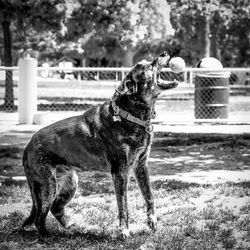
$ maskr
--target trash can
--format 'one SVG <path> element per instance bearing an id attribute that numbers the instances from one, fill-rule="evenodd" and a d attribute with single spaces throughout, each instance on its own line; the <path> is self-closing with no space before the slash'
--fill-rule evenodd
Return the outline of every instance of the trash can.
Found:
<path id="1" fill-rule="evenodd" d="M 195 78 L 195 119 L 227 119 L 229 111 L 229 81 L 230 73 L 222 71 L 216 71 L 223 68 L 222 64 L 215 58 L 208 57 L 201 60 L 201 61 L 198 65 L 199 68 L 210 69 L 214 69 L 215 71 L 201 73 L 198 73 Z"/>

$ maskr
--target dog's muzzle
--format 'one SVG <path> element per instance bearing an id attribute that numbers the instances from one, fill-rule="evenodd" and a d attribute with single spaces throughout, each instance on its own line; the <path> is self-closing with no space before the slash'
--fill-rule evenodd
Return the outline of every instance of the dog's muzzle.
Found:
<path id="1" fill-rule="evenodd" d="M 177 87 L 179 83 L 177 80 L 171 81 L 165 81 L 159 78 L 160 72 L 161 71 L 163 67 L 168 66 L 169 62 L 171 58 L 169 54 L 165 51 L 159 56 L 152 61 L 151 65 L 155 67 L 154 71 L 153 75 L 154 74 L 153 78 L 154 82 L 160 89 L 160 90 L 164 90 L 171 89 Z"/>

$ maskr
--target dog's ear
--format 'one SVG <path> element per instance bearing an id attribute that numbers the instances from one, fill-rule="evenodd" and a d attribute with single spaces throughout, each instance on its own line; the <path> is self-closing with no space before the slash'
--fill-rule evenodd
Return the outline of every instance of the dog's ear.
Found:
<path id="1" fill-rule="evenodd" d="M 124 94 L 129 95 L 133 94 L 137 92 L 137 86 L 136 82 L 131 79 L 131 78 L 127 76 L 128 77 L 126 77 L 122 80 L 120 84 L 116 89 L 116 90 L 119 94 L 124 95 Z"/>

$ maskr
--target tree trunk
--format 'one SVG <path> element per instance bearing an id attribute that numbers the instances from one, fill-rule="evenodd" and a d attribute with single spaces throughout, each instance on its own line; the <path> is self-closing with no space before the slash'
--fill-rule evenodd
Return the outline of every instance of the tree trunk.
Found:
<path id="1" fill-rule="evenodd" d="M 124 51 L 123 64 L 124 67 L 132 67 L 133 65 L 133 58 L 135 54 L 135 50 L 131 48 L 132 49 L 128 49 Z"/>
<path id="2" fill-rule="evenodd" d="M 220 62 L 221 60 L 221 52 L 219 47 L 218 42 L 217 34 L 213 34 L 211 38 L 211 56 L 217 58 Z"/>
<path id="3" fill-rule="evenodd" d="M 4 41 L 4 63 L 6 67 L 12 67 L 12 45 L 10 29 L 10 22 L 6 20 L 3 20 L 2 25 Z M 13 85 L 12 70 L 6 70 L 5 87 L 5 94 L 4 105 L 7 110 L 13 110 L 14 108 L 14 100 Z"/>
<path id="4" fill-rule="evenodd" d="M 199 33 L 200 51 L 200 59 L 204 58 L 205 57 L 209 57 L 210 55 L 210 25 L 209 18 L 205 16 L 201 18 Z"/>
<path id="5" fill-rule="evenodd" d="M 247 36 L 247 35 L 242 33 L 239 37 L 240 42 L 239 44 L 239 48 L 238 46 L 239 53 L 237 59 L 237 64 L 242 67 L 247 67 L 247 61 L 249 57 L 248 52 L 247 54 L 248 50 L 248 49 L 250 45 L 249 40 Z"/>
<path id="6" fill-rule="evenodd" d="M 210 32 L 211 34 L 211 47 L 210 52 L 211 50 L 211 56 L 217 58 L 220 62 L 221 60 L 221 52 L 218 40 L 219 35 L 218 37 L 219 28 L 218 23 L 222 22 L 221 21 L 221 18 L 218 10 L 214 13 L 213 22 L 213 26 L 212 24 Z"/>

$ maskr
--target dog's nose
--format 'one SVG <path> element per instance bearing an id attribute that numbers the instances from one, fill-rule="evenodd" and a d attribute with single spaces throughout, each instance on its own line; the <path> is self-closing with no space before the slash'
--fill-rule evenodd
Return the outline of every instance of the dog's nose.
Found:
<path id="1" fill-rule="evenodd" d="M 160 57 L 164 57 L 169 56 L 169 53 L 167 51 L 163 51 L 159 56 Z"/>
<path id="2" fill-rule="evenodd" d="M 153 60 L 151 64 L 153 65 L 151 66 L 156 66 L 161 69 L 163 67 L 168 65 L 168 61 L 169 62 L 171 57 L 170 56 L 168 52 L 167 51 L 163 51 L 160 55 Z"/>

